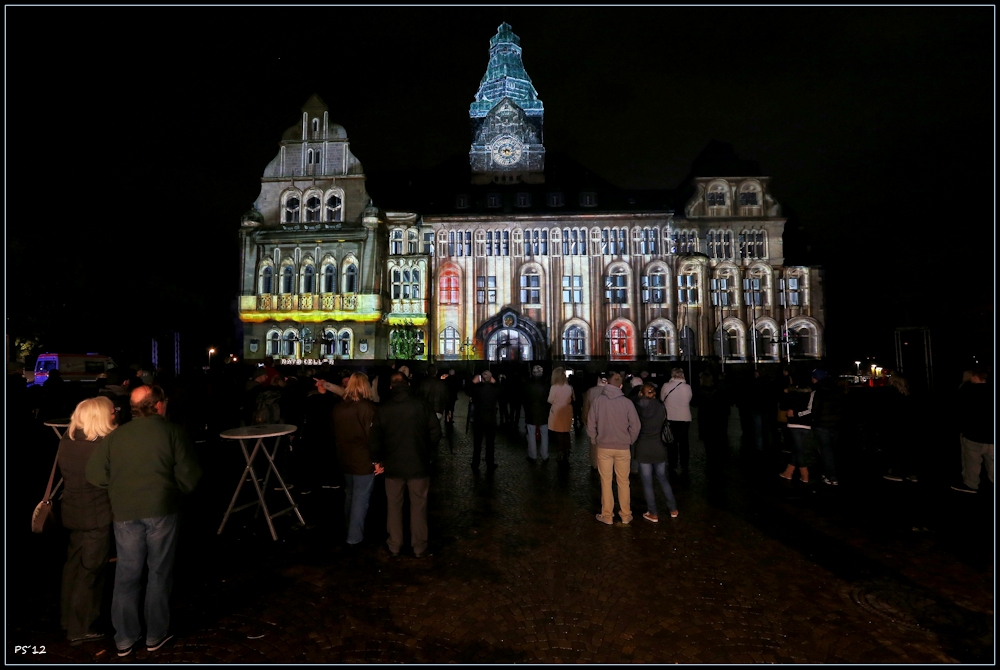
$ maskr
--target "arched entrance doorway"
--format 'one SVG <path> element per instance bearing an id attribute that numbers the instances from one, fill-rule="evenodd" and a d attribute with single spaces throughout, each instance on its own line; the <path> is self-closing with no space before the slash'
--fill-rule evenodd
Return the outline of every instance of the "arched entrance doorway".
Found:
<path id="1" fill-rule="evenodd" d="M 548 355 L 545 335 L 538 325 L 506 306 L 500 313 L 484 322 L 477 331 L 476 338 L 481 343 L 484 359 L 496 362 L 518 362 L 545 359 Z"/>
<path id="2" fill-rule="evenodd" d="M 514 329 L 498 329 L 490 336 L 486 348 L 486 356 L 488 360 L 497 362 L 512 361 L 528 361 L 533 360 L 533 354 L 531 341 L 525 333 Z"/>

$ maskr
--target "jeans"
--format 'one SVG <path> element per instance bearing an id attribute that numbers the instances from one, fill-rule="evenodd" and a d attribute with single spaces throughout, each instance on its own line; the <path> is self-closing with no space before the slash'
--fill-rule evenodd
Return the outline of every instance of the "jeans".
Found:
<path id="1" fill-rule="evenodd" d="M 788 433 L 791 438 L 791 448 L 792 462 L 795 467 L 806 467 L 805 454 L 806 441 L 811 429 L 797 428 L 788 427 Z"/>
<path id="2" fill-rule="evenodd" d="M 960 435 L 962 450 L 962 472 L 964 484 L 970 488 L 978 490 L 980 482 L 981 463 L 985 462 L 987 474 L 990 482 L 994 482 L 994 445 L 990 444 L 977 442 L 967 439 L 964 435 Z"/>
<path id="3" fill-rule="evenodd" d="M 345 496 L 344 507 L 345 521 L 348 527 L 347 538 L 347 544 L 355 545 L 363 542 L 365 521 L 373 488 L 375 475 L 353 475 L 343 474 Z"/>
<path id="4" fill-rule="evenodd" d="M 629 449 L 606 449 L 598 447 L 598 468 L 601 482 L 602 498 L 602 507 L 601 514 L 606 519 L 613 519 L 614 499 L 612 491 L 612 474 L 617 482 L 618 492 L 619 514 L 623 523 L 628 523 L 633 519 L 630 507 L 630 486 L 629 482 L 630 454 Z"/>
<path id="5" fill-rule="evenodd" d="M 824 476 L 834 482 L 838 481 L 836 473 L 833 450 L 839 443 L 839 430 L 835 428 L 823 427 L 814 427 L 812 429 L 818 443 Z"/>
<path id="6" fill-rule="evenodd" d="M 537 428 L 540 428 L 541 440 L 541 458 L 546 461 L 549 456 L 549 437 L 547 427 L 544 425 L 538 426 L 526 423 L 528 448 L 528 456 L 533 459 L 538 457 L 536 437 L 535 433 Z"/>
<path id="7" fill-rule="evenodd" d="M 654 472 L 667 501 L 668 510 L 673 511 L 677 509 L 676 501 L 673 494 L 671 486 L 666 476 L 666 462 L 660 462 L 658 463 L 640 463 L 639 468 L 643 485 L 648 511 L 652 516 L 658 516 L 655 500 L 655 495 L 653 483 L 653 478 Z"/>
<path id="8" fill-rule="evenodd" d="M 115 629 L 115 642 L 118 649 L 125 649 L 136 643 L 142 635 L 139 608 L 142 586 L 141 580 L 144 564 L 148 567 L 144 608 L 147 644 L 155 644 L 167 636 L 170 629 L 170 613 L 169 600 L 172 587 L 180 515 L 176 513 L 170 515 L 113 523 L 118 558 L 117 562 L 112 603 L 112 623 Z"/>

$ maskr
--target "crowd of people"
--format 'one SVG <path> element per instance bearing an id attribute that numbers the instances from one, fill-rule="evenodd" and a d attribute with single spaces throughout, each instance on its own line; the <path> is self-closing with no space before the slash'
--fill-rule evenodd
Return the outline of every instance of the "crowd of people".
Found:
<path id="1" fill-rule="evenodd" d="M 351 547 L 362 543 L 376 477 L 383 475 L 387 512 L 385 550 L 398 557 L 407 545 L 417 559 L 430 555 L 427 510 L 434 462 L 442 438 L 454 454 L 456 403 L 467 397 L 473 448 L 469 465 L 477 476 L 483 461 L 490 476 L 499 468 L 495 444 L 498 430 L 525 442 L 527 462 L 539 468 L 553 455 L 560 468 L 568 468 L 574 435 L 588 434 L 589 463 L 600 479 L 599 523 L 613 525 L 616 507 L 620 524 L 633 521 L 630 476 L 638 475 L 646 508 L 641 517 L 651 523 L 660 522 L 657 486 L 670 518 L 680 516 L 674 486 L 691 475 L 691 423 L 697 414 L 697 436 L 704 447 L 706 476 L 718 475 L 732 453 L 728 425 L 734 406 L 741 426 L 740 455 L 768 468 L 784 457 L 785 469 L 776 474 L 791 485 L 811 485 L 809 463 L 818 462 L 822 485 L 840 486 L 837 464 L 846 412 L 847 390 L 825 370 L 787 368 L 773 378 L 756 370 L 728 377 L 705 369 L 693 388 L 683 368 L 673 368 L 664 379 L 651 372 L 610 371 L 588 376 L 559 367 L 530 366 L 524 379 L 510 366 L 466 376 L 429 365 L 421 376 L 394 362 L 365 371 L 338 370 L 329 365 L 285 375 L 269 358 L 260 366 L 212 370 L 200 385 L 146 372 L 140 366 L 111 370 L 96 390 L 70 390 L 55 371 L 43 386 L 27 390 L 8 375 L 8 395 L 38 421 L 72 413 L 56 461 L 65 481 L 61 518 L 70 535 L 62 584 L 61 622 L 72 645 L 105 637 L 99 626 L 104 575 L 114 547 L 117 562 L 110 612 L 118 656 L 128 656 L 142 639 L 152 652 L 172 639 L 169 604 L 182 498 L 194 490 L 203 474 L 194 445 L 219 430 L 241 425 L 285 423 L 297 428 L 282 453 L 295 493 L 308 496 L 318 488 L 343 489 L 344 542 Z M 993 482 L 993 400 L 988 369 L 971 370 L 956 397 L 963 480 L 952 489 L 976 493 L 982 468 Z M 888 424 L 884 469 L 888 482 L 918 481 L 919 460 L 913 447 L 916 412 L 904 376 L 896 373 L 879 393 L 878 409 Z M 404 538 L 404 497 L 409 505 L 409 538 Z"/>

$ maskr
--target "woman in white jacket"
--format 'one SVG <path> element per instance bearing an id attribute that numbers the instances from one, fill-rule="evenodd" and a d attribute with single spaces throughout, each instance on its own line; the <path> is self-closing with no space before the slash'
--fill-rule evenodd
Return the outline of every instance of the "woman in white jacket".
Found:
<path id="1" fill-rule="evenodd" d="M 676 472 L 679 457 L 681 476 L 687 475 L 690 461 L 689 430 L 692 419 L 690 408 L 692 393 L 690 385 L 686 383 L 683 368 L 673 368 L 670 381 L 664 384 L 660 393 L 660 398 L 663 403 L 667 413 L 667 418 L 674 440 L 667 444 L 668 467 L 672 472 Z"/>

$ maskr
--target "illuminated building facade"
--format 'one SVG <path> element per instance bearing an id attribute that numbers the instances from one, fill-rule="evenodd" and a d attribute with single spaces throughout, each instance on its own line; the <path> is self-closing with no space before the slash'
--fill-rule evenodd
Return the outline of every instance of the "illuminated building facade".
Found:
<path id="1" fill-rule="evenodd" d="M 244 271 L 239 314 L 246 325 L 245 354 L 249 359 L 269 354 L 296 360 L 393 357 L 434 359 L 663 361 L 725 357 L 729 361 L 776 361 L 824 356 L 822 278 L 817 268 L 784 265 L 783 234 L 786 220 L 765 176 L 694 177 L 679 214 L 676 195 L 670 191 L 630 192 L 616 188 L 573 163 L 545 155 L 543 130 L 544 106 L 523 66 L 520 41 L 505 22 L 490 42 L 490 62 L 470 108 L 471 142 L 468 160 L 455 174 L 431 173 L 415 189 L 391 189 L 400 207 L 383 210 L 371 205 L 360 164 L 351 154 L 344 129 L 328 121 L 326 106 L 315 96 L 303 107 L 301 123 L 285 132 L 278 155 L 265 170 L 261 194 L 240 230 Z"/>

